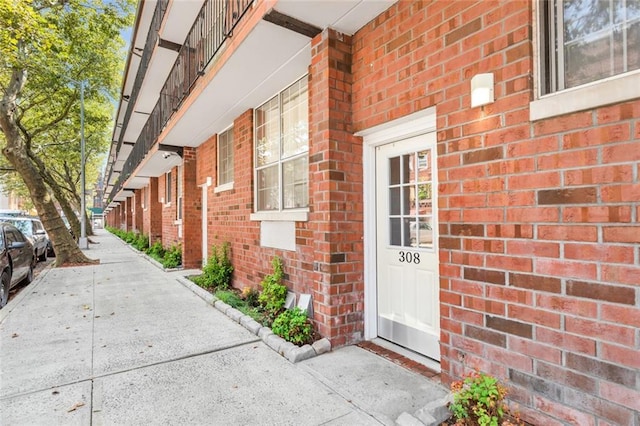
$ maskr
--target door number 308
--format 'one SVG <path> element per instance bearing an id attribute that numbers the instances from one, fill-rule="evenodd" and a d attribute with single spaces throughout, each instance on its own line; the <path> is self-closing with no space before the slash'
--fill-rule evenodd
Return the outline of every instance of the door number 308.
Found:
<path id="1" fill-rule="evenodd" d="M 399 261 L 402 263 L 410 263 L 419 264 L 420 262 L 420 253 L 416 252 L 410 252 L 400 251 L 399 254 Z"/>

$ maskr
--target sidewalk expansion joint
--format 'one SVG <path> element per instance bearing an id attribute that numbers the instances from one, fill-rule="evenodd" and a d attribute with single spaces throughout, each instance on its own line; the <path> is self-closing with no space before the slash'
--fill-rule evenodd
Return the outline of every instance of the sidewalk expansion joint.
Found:
<path id="1" fill-rule="evenodd" d="M 254 344 L 260 342 L 260 339 L 254 339 L 238 343 L 224 346 L 214 349 L 185 355 L 169 359 L 142 365 L 126 369 L 94 375 L 91 380 L 103 378 L 125 373 L 139 370 L 147 368 L 171 363 L 188 359 L 225 351 Z"/>
<path id="2" fill-rule="evenodd" d="M 18 393 L 10 394 L 0 397 L 0 401 L 12 399 L 18 397 L 26 396 L 49 390 L 83 383 L 91 381 L 92 383 L 96 380 L 134 371 L 140 370 L 155 366 L 167 364 L 201 356 L 212 354 L 250 345 L 261 342 L 261 339 L 257 338 L 248 341 L 224 346 L 214 349 L 185 355 L 157 362 L 141 365 L 126 369 L 94 375 L 90 377 L 67 382 L 41 388 Z"/>

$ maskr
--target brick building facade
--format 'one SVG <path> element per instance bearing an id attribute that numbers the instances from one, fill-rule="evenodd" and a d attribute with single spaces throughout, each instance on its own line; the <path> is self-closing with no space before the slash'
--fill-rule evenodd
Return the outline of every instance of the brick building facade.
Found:
<path id="1" fill-rule="evenodd" d="M 572 55 L 566 55 L 567 78 L 552 78 L 555 55 L 547 48 L 549 28 L 562 18 L 567 28 L 586 17 L 574 11 L 575 1 L 557 9 L 535 1 L 389 1 L 370 6 L 348 32 L 342 19 L 328 26 L 318 20 L 332 14 L 317 2 L 318 22 L 291 2 L 252 1 L 218 54 L 189 88 L 188 94 L 157 136 L 156 145 L 121 186 L 113 185 L 107 224 L 137 230 L 166 245 L 181 243 L 185 267 L 200 267 L 212 245 L 231 243 L 234 287 L 258 286 L 275 255 L 283 259 L 288 289 L 312 297 L 313 318 L 319 332 L 338 346 L 381 337 L 437 360 L 446 383 L 476 368 L 508 381 L 522 418 L 535 424 L 609 424 L 640 425 L 640 153 L 640 66 L 636 60 L 640 42 L 629 36 L 626 68 L 570 88 Z M 260 52 L 261 47 L 284 64 L 261 81 L 250 81 L 239 62 Z M 484 73 L 493 74 L 494 102 L 471 107 L 471 78 Z M 163 146 L 179 146 L 180 165 L 149 174 Z M 638 32 L 640 13 L 630 4 L 624 25 Z M 232 181 L 220 183 L 221 173 L 230 166 L 222 159 L 232 158 Z M 270 146 L 271 125 L 280 129 L 277 150 Z M 235 92 L 224 85 L 228 72 L 236 73 Z M 265 34 L 292 48 L 287 57 Z M 137 204 L 131 220 L 132 203 L 148 191 L 148 202 Z M 286 15 L 297 31 L 277 26 Z M 228 129 L 232 129 L 232 144 L 223 146 Z M 303 128 L 291 126 L 287 110 Z M 242 85 L 253 85 L 241 96 Z"/>

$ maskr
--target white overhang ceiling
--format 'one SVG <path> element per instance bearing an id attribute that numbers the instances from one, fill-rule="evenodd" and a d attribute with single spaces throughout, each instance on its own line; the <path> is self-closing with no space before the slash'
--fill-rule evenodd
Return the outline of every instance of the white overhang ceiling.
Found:
<path id="1" fill-rule="evenodd" d="M 231 124 L 234 118 L 251 108 L 255 108 L 307 72 L 311 59 L 310 38 L 269 22 L 260 21 L 248 36 L 185 112 L 180 119 L 161 140 L 163 144 L 196 147 Z M 311 1 L 281 0 L 273 6 L 278 12 L 321 28 L 331 27 L 346 33 L 352 34 L 393 4 L 396 0 L 317 0 Z"/>
<path id="2" fill-rule="evenodd" d="M 311 59 L 310 38 L 262 19 L 216 74 L 182 113 L 177 123 L 169 123 L 169 131 L 159 139 L 159 143 L 164 145 L 196 147 L 231 124 L 236 117 L 251 108 L 255 108 L 307 72 Z M 393 4 L 398 0 L 279 0 L 274 5 L 274 9 L 280 13 L 322 29 L 330 27 L 347 34 L 353 34 Z M 164 57 L 161 61 L 159 56 L 153 59 L 146 76 L 156 76 L 146 80 L 137 102 L 135 111 L 140 111 L 138 104 L 146 110 L 154 106 L 162 86 L 158 81 L 164 82 L 174 61 Z M 185 38 L 203 2 L 195 0 L 200 6 L 185 8 L 186 3 L 173 0 L 170 6 L 161 37 L 174 42 L 181 37 L 174 32 L 183 29 Z M 182 162 L 178 154 L 168 155 L 164 151 L 157 149 L 148 155 L 136 172 L 137 176 L 158 177 Z M 130 141 L 136 140 L 145 122 L 133 116 L 125 135 L 125 140 Z M 189 21 L 185 21 L 178 13 L 193 14 Z M 166 54 L 172 54 L 172 50 L 155 48 Z"/>

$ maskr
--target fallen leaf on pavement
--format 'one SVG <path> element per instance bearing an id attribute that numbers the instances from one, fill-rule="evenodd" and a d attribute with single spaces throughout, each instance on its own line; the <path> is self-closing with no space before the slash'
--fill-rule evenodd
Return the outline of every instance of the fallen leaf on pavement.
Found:
<path id="1" fill-rule="evenodd" d="M 85 405 L 85 403 L 83 402 L 79 402 L 75 404 L 66 412 L 72 412 Z"/>

